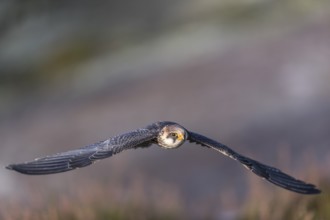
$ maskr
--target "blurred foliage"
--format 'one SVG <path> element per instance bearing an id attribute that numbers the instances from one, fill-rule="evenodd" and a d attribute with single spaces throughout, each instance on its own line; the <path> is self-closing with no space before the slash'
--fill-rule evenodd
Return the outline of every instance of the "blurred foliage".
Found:
<path id="1" fill-rule="evenodd" d="M 328 1 L 294 0 L 263 0 L 247 1 L 243 0 L 229 1 L 189 1 L 185 0 L 177 1 L 157 1 L 143 0 L 138 2 L 124 1 L 111 1 L 99 0 L 92 3 L 88 1 L 45 1 L 35 0 L 26 2 L 16 1 L 4 1 L 0 6 L 2 13 L 0 17 L 0 32 L 7 40 L 0 40 L 0 63 L 1 73 L 0 88 L 4 87 L 8 94 L 14 90 L 26 92 L 26 88 L 32 92 L 40 87 L 57 80 L 59 77 L 63 81 L 72 74 L 71 68 L 84 63 L 88 60 L 100 57 L 102 53 L 114 53 L 123 48 L 151 40 L 158 37 L 174 32 L 188 25 L 198 23 L 200 27 L 216 22 L 219 28 L 226 26 L 232 29 L 245 27 L 257 26 L 261 29 L 260 25 L 271 26 L 277 23 L 287 24 L 291 22 L 293 26 L 303 22 L 308 18 L 322 14 L 330 5 Z M 36 51 L 21 53 L 27 55 L 15 55 L 14 58 L 6 57 L 6 50 L 12 50 L 17 44 L 36 45 L 31 47 Z M 17 35 L 28 36 L 15 39 Z M 53 37 L 42 33 L 53 33 Z M 55 38 L 47 43 L 47 38 Z M 57 28 L 65 25 L 70 28 Z"/>
<path id="2" fill-rule="evenodd" d="M 32 220 L 39 220 L 43 219 L 52 220 L 76 220 L 80 219 L 101 220 L 130 220 L 128 219 L 137 220 L 162 220 L 183 219 L 179 214 L 173 213 L 153 212 L 149 210 L 136 207 L 125 206 L 125 207 L 119 209 L 115 209 L 111 207 L 99 207 L 93 203 L 88 207 L 77 207 L 73 203 L 68 209 L 64 210 L 56 206 L 57 205 L 47 207 L 41 210 L 29 210 L 27 209 L 23 210 L 19 207 L 16 207 L 21 210 L 18 214 L 15 210 L 11 210 L 7 213 L 2 215 L 2 219 L 21 220 L 19 219 Z"/>
<path id="3" fill-rule="evenodd" d="M 250 204 L 247 204 L 247 208 L 248 207 L 238 219 L 241 220 L 261 220 L 265 219 L 270 220 L 287 219 L 314 220 L 323 220 L 330 219 L 330 179 L 325 179 L 319 184 L 322 191 L 321 195 L 303 196 L 294 194 L 294 195 L 289 194 L 279 193 L 269 200 L 266 198 L 261 198 L 253 200 Z"/>
<path id="4" fill-rule="evenodd" d="M 52 220 L 79 220 L 77 219 L 104 220 L 108 219 L 117 220 L 154 220 L 189 219 L 187 213 L 183 212 L 184 207 L 173 198 L 168 200 L 163 197 L 158 197 L 161 203 L 148 201 L 147 194 L 145 191 L 141 194 L 141 188 L 133 186 L 135 192 L 131 194 L 129 200 L 122 202 L 123 194 L 119 200 L 116 194 L 123 192 L 115 192 L 111 190 L 105 185 L 94 186 L 86 190 L 79 187 L 67 194 L 63 192 L 56 195 L 43 195 L 35 198 L 28 202 L 17 201 L 9 200 L 1 202 L 0 219 L 6 219 L 17 220 L 21 219 L 30 220 L 39 220 L 43 219 Z M 268 220 L 289 219 L 294 220 L 298 219 L 303 220 L 323 220 L 330 219 L 330 180 L 327 179 L 320 182 L 320 188 L 324 191 L 319 195 L 313 195 L 309 196 L 296 194 L 283 190 L 273 196 L 269 196 L 267 191 L 261 192 L 257 195 L 252 194 L 245 206 L 247 207 L 234 219 L 243 220 Z M 203 219 L 216 219 L 215 215 L 211 218 L 210 213 L 204 213 Z M 174 194 L 168 189 L 164 189 L 161 194 Z M 166 205 L 161 205 L 164 201 Z"/>
<path id="5" fill-rule="evenodd" d="M 0 201 L 0 219 L 6 219 L 17 220 L 21 219 L 30 220 L 39 220 L 43 219 L 52 220 L 76 220 L 80 219 L 99 220 L 107 219 L 118 220 L 128 219 L 143 220 L 183 219 L 182 208 L 177 190 L 163 183 L 159 183 L 159 188 L 154 186 L 146 187 L 146 183 L 141 178 L 137 177 L 132 180 L 127 188 L 121 185 L 113 184 L 100 183 L 88 181 L 81 182 L 81 184 L 70 186 L 68 191 L 55 192 L 56 190 L 49 192 L 31 187 L 31 191 L 27 192 L 28 197 L 24 199 L 11 197 Z"/>
<path id="6" fill-rule="evenodd" d="M 314 17 L 326 12 L 330 5 L 329 1 L 293 0 L 263 0 L 247 1 L 243 0 L 229 1 L 189 1 L 185 0 L 177 1 L 157 1 L 143 0 L 138 3 L 126 1 L 111 1 L 99 0 L 92 3 L 88 1 L 44 1 L 36 0 L 28 2 L 12 1 L 5 1 L 0 7 L 4 13 L 0 16 L 0 33 L 5 36 L 22 28 L 24 32 L 19 32 L 15 34 L 33 36 L 34 28 L 30 23 L 40 25 L 42 30 L 37 30 L 35 37 L 40 38 L 41 43 L 45 37 L 39 33 L 53 31 L 52 27 L 67 25 L 72 28 L 58 30 L 54 32 L 55 41 L 51 41 L 41 49 L 49 52 L 35 63 L 25 63 L 30 57 L 25 60 L 17 60 L 11 64 L 6 63 L 6 58 L 2 61 L 0 55 L 0 65 L 2 69 L 0 87 L 8 83 L 15 86 L 18 81 L 17 89 L 21 82 L 41 84 L 52 80 L 52 77 L 43 77 L 48 80 L 42 80 L 37 76 L 44 75 L 60 74 L 63 68 L 85 62 L 87 58 L 98 56 L 100 51 L 116 53 L 114 48 L 123 48 L 131 45 L 130 42 L 140 39 L 147 41 L 174 31 L 191 24 L 198 23 L 200 27 L 207 25 L 211 22 L 217 22 L 219 27 L 241 28 L 247 24 L 261 28 L 260 23 L 270 27 L 278 22 L 283 25 L 291 22 L 293 26 L 303 23 L 306 19 Z M 31 39 L 22 37 L 15 40 L 10 41 L 13 46 L 21 41 L 26 41 L 27 45 Z M 23 27 L 28 24 L 32 27 Z M 32 57 L 37 55 L 27 54 Z M 45 24 L 39 24 L 41 20 Z M 22 64 L 22 68 L 17 68 Z M 0 47 L 2 42 L 0 38 Z"/>

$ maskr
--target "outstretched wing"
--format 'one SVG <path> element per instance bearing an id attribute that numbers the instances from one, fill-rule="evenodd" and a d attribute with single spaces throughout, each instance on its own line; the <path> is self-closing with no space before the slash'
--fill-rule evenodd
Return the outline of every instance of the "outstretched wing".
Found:
<path id="1" fill-rule="evenodd" d="M 243 164 L 246 168 L 250 170 L 257 175 L 276 185 L 286 189 L 292 191 L 303 194 L 317 194 L 321 192 L 321 191 L 317 189 L 314 185 L 306 183 L 300 180 L 298 180 L 284 173 L 280 170 L 276 168 L 266 165 L 237 153 L 228 147 L 220 143 L 199 134 L 193 132 L 189 132 L 189 136 L 188 139 L 190 142 L 194 142 L 213 149 L 233 159 L 238 161 Z"/>
<path id="2" fill-rule="evenodd" d="M 95 161 L 109 157 L 124 150 L 129 149 L 140 147 L 147 147 L 158 134 L 148 129 L 139 129 L 134 131 L 111 138 L 85 147 L 40 158 L 38 158 L 32 161 L 19 164 L 12 164 L 6 167 L 8 169 L 14 170 L 23 174 L 36 175 L 50 174 L 64 172 L 83 167 L 87 166 L 95 162 Z"/>

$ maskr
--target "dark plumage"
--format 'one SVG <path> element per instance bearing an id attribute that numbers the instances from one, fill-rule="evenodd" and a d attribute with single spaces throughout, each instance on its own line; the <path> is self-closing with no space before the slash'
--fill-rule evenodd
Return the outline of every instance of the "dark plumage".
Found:
<path id="1" fill-rule="evenodd" d="M 18 164 L 11 164 L 5 168 L 13 170 L 24 174 L 35 175 L 51 174 L 63 172 L 87 166 L 98 160 L 106 158 L 125 150 L 150 146 L 152 144 L 157 144 L 164 148 L 176 148 L 180 146 L 187 140 L 215 150 L 243 164 L 248 169 L 257 175 L 276 185 L 291 191 L 303 194 L 316 194 L 321 192 L 315 186 L 294 178 L 273 167 L 265 165 L 259 162 L 239 154 L 228 147 L 204 136 L 187 130 L 180 125 L 173 122 L 168 122 L 157 122 L 150 125 L 145 128 L 135 130 L 85 147 L 36 159 L 32 161 Z"/>

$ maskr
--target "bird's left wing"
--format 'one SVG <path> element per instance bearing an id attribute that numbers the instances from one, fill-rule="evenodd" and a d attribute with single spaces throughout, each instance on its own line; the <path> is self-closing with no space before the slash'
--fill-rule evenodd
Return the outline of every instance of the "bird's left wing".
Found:
<path id="1" fill-rule="evenodd" d="M 306 183 L 300 180 L 294 178 L 284 173 L 280 170 L 276 168 L 263 164 L 257 161 L 244 156 L 237 153 L 228 147 L 220 143 L 208 138 L 204 136 L 193 132 L 189 132 L 188 139 L 190 142 L 194 142 L 203 146 L 209 147 L 233 159 L 238 161 L 254 173 L 259 176 L 276 185 L 286 189 L 292 191 L 303 194 L 317 194 L 322 192 L 316 188 L 313 184 Z"/>
<path id="2" fill-rule="evenodd" d="M 114 137 L 85 147 L 44 157 L 38 158 L 32 161 L 18 164 L 12 164 L 7 166 L 6 168 L 25 174 L 33 175 L 37 175 L 50 174 L 64 172 L 83 167 L 87 166 L 95 162 L 95 161 L 109 157 L 124 150 L 129 149 L 140 147 L 144 147 L 151 144 L 152 140 L 156 138 L 157 133 L 148 129 L 139 129 L 134 131 L 120 135 Z"/>

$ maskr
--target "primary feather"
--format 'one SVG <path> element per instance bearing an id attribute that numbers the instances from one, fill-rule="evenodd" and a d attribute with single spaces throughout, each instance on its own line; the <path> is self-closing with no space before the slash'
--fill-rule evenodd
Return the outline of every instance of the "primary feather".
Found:
<path id="1" fill-rule="evenodd" d="M 196 143 L 213 149 L 233 159 L 238 161 L 248 169 L 257 175 L 274 184 L 288 190 L 303 194 L 316 194 L 321 192 L 312 184 L 306 183 L 300 180 L 294 178 L 284 173 L 280 170 L 276 168 L 263 164 L 257 161 L 244 156 L 237 153 L 228 147 L 220 143 L 210 139 L 197 133 L 189 132 L 189 140 Z"/>
<path id="2" fill-rule="evenodd" d="M 296 179 L 276 168 L 266 165 L 237 153 L 228 147 L 218 142 L 196 133 L 188 131 L 177 123 L 164 121 L 153 123 L 145 128 L 126 133 L 85 147 L 36 159 L 29 162 L 17 164 L 10 164 L 7 168 L 24 174 L 37 175 L 59 173 L 87 166 L 97 161 L 111 156 L 124 150 L 150 146 L 151 144 L 155 143 L 162 147 L 167 149 L 179 147 L 187 139 L 190 141 L 215 150 L 239 162 L 252 172 L 270 182 L 276 185 L 291 191 L 304 194 L 316 194 L 321 192 L 312 184 L 306 183 L 300 180 Z"/>
<path id="3" fill-rule="evenodd" d="M 81 148 L 40 158 L 38 158 L 32 161 L 19 164 L 13 164 L 6 167 L 8 168 L 24 174 L 36 175 L 49 174 L 64 172 L 83 167 L 87 166 L 97 161 L 111 156 L 124 150 L 134 148 L 140 147 L 145 147 L 151 141 L 156 138 L 156 133 L 151 130 L 147 129 L 140 129 L 121 135 Z"/>

